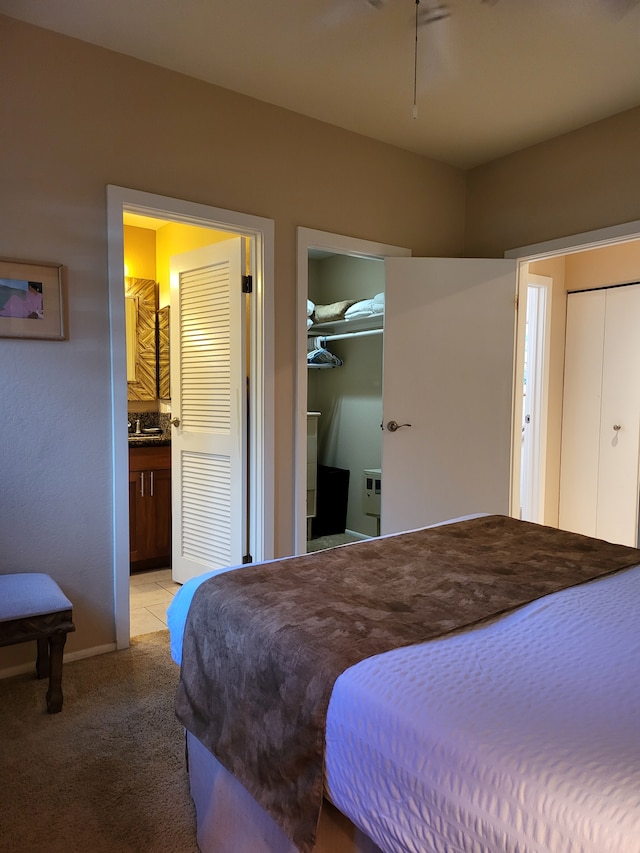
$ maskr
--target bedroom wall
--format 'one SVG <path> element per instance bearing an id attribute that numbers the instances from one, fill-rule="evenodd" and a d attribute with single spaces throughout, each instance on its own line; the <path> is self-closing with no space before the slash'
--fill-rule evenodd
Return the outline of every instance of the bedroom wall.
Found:
<path id="1" fill-rule="evenodd" d="M 461 171 L 263 103 L 115 53 L 0 16 L 0 74 L 4 84 L 0 108 L 0 256 L 63 263 L 70 337 L 64 342 L 0 339 L 3 414 L 0 447 L 0 571 L 49 571 L 72 600 L 77 630 L 66 643 L 70 653 L 107 648 L 114 641 L 110 368 L 107 263 L 106 186 L 112 184 L 274 219 L 275 223 L 275 496 L 276 554 L 290 554 L 293 547 L 293 466 L 295 387 L 296 227 L 300 225 L 411 248 L 415 254 L 460 256 L 463 246 L 465 175 Z M 18 646 L 0 650 L 0 669 L 32 659 L 30 647 Z"/>
<path id="2" fill-rule="evenodd" d="M 467 176 L 467 197 L 465 235 L 465 256 L 502 257 L 507 250 L 617 224 L 640 220 L 640 169 L 638 165 L 638 151 L 640 147 L 640 107 L 638 107 L 471 170 Z"/>

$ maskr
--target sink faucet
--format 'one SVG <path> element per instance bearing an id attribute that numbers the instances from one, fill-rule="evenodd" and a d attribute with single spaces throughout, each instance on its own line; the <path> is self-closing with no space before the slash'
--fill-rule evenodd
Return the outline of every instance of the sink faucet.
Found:
<path id="1" fill-rule="evenodd" d="M 136 425 L 135 434 L 138 435 L 141 433 L 140 426 L 140 419 L 136 419 Z"/>

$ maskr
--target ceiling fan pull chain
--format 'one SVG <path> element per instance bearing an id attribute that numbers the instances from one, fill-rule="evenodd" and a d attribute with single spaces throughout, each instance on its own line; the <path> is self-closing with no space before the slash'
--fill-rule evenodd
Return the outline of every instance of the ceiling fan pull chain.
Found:
<path id="1" fill-rule="evenodd" d="M 414 72 L 413 95 L 413 108 L 412 113 L 413 119 L 417 119 L 418 112 L 417 107 L 417 76 L 418 54 L 418 13 L 420 0 L 415 0 L 415 34 L 414 57 Z"/>

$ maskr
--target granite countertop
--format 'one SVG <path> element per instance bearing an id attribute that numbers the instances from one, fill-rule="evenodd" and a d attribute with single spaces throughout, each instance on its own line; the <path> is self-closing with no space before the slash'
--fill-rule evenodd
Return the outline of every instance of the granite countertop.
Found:
<path id="1" fill-rule="evenodd" d="M 149 434 L 140 434 L 130 433 L 128 436 L 128 440 L 129 446 L 139 447 L 160 446 L 166 446 L 171 444 L 171 440 L 170 437 L 162 433 L 157 435 Z"/>

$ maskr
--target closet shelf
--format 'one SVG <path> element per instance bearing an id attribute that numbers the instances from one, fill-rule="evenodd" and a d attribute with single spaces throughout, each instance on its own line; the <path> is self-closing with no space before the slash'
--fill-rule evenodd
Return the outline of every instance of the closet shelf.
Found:
<path id="1" fill-rule="evenodd" d="M 331 334 L 363 331 L 365 330 L 382 329 L 384 322 L 384 314 L 376 314 L 352 320 L 343 320 L 317 324 L 310 326 L 307 331 L 309 337 L 323 336 Z"/>

